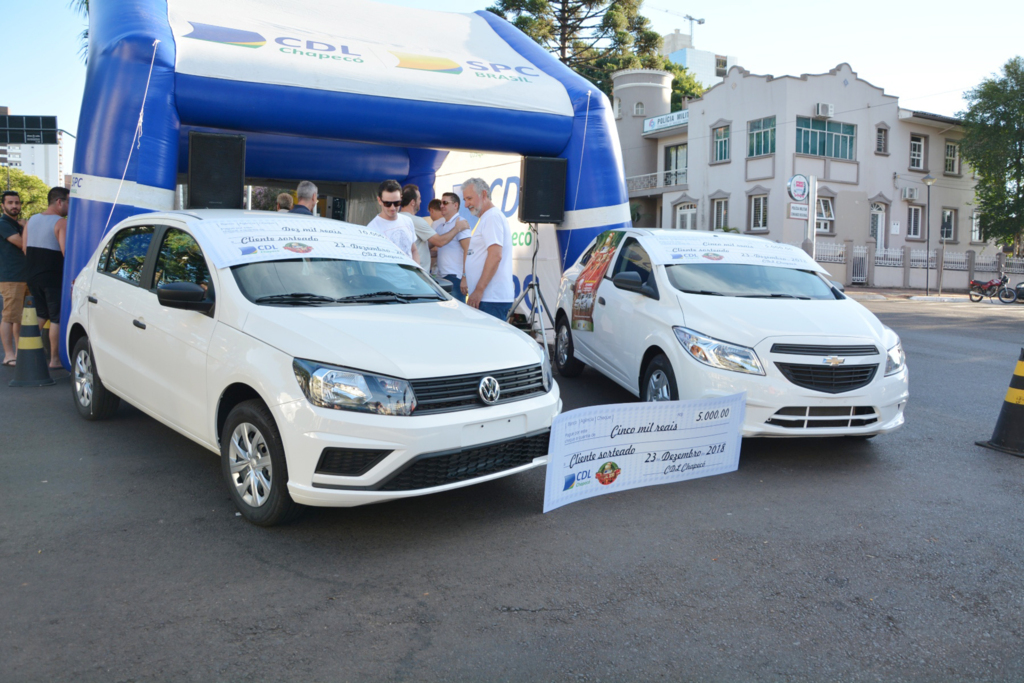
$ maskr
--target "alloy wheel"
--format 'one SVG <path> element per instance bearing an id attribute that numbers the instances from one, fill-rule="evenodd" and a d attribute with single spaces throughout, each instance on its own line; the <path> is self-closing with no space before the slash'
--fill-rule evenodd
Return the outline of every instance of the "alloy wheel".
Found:
<path id="1" fill-rule="evenodd" d="M 569 332 L 567 327 L 563 325 L 558 330 L 556 345 L 557 360 L 560 367 L 564 367 L 568 363 L 569 357 Z"/>
<path id="2" fill-rule="evenodd" d="M 671 400 L 671 389 L 669 379 L 666 373 L 662 370 L 658 369 L 653 372 L 648 381 L 646 395 L 647 402 L 660 401 L 667 401 Z"/>
<path id="3" fill-rule="evenodd" d="M 229 460 L 232 483 L 243 502 L 252 507 L 260 507 L 269 499 L 273 480 L 273 470 L 269 450 L 265 439 L 257 427 L 251 423 L 243 422 L 236 427 L 231 436 Z"/>
<path id="4" fill-rule="evenodd" d="M 90 354 L 83 348 L 76 357 L 74 367 L 74 382 L 76 396 L 78 401 L 83 408 L 87 408 L 91 405 L 93 397 L 93 388 L 94 378 Z"/>

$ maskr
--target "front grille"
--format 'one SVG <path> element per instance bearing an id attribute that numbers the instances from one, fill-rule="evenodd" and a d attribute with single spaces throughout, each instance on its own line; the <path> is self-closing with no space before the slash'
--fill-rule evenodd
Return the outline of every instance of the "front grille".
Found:
<path id="1" fill-rule="evenodd" d="M 498 381 L 501 391 L 496 405 L 524 399 L 544 393 L 542 369 L 540 364 L 534 365 L 488 372 L 481 372 L 463 375 L 411 380 L 417 403 L 414 415 L 421 415 L 448 412 L 476 408 L 486 405 L 479 396 L 479 386 L 481 379 L 487 376 L 493 377 Z"/>
<path id="2" fill-rule="evenodd" d="M 408 491 L 450 484 L 507 470 L 531 463 L 536 458 L 548 454 L 549 431 L 542 432 L 508 441 L 498 442 L 456 451 L 424 455 L 413 461 L 402 470 L 381 485 L 378 490 L 389 491 Z"/>
<path id="3" fill-rule="evenodd" d="M 834 367 L 821 365 L 811 365 L 784 363 L 774 363 L 786 378 L 791 382 L 801 387 L 826 393 L 835 394 L 856 390 L 869 384 L 872 380 L 878 368 L 878 364 L 843 366 Z"/>
<path id="4" fill-rule="evenodd" d="M 779 410 L 767 420 L 766 424 L 792 429 L 839 428 L 866 426 L 878 422 L 878 414 L 876 409 L 870 406 L 832 406 L 827 407 L 787 407 Z"/>
<path id="5" fill-rule="evenodd" d="M 322 452 L 315 471 L 319 474 L 342 476 L 361 476 L 367 472 L 393 451 L 386 450 L 362 449 L 347 448 L 325 448 Z"/>
<path id="6" fill-rule="evenodd" d="M 827 356 L 831 355 L 846 356 L 858 356 L 877 355 L 880 351 L 873 345 L 858 345 L 832 346 L 776 343 L 771 348 L 772 353 L 795 355 L 816 355 Z"/>

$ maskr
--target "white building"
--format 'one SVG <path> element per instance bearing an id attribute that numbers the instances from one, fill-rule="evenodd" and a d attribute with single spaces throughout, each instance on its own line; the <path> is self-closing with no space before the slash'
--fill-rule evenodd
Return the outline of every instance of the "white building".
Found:
<path id="1" fill-rule="evenodd" d="M 613 75 L 619 115 L 617 122 L 634 220 L 638 226 L 707 230 L 728 229 L 799 245 L 807 232 L 806 205 L 793 207 L 785 186 L 794 173 L 818 179 L 815 232 L 818 259 L 837 264 L 828 268 L 848 281 L 890 286 L 924 286 L 925 274 L 910 272 L 912 258 L 924 262 L 926 246 L 944 248 L 947 269 L 973 270 L 975 258 L 987 268 L 996 258 L 997 248 L 979 239 L 972 172 L 961 164 L 958 145 L 962 132 L 957 119 L 900 108 L 898 98 L 859 78 L 846 63 L 826 73 L 799 77 L 754 75 L 738 67 L 681 112 L 669 113 L 670 73 L 646 70 L 626 70 Z M 906 272 L 876 272 L 875 263 L 901 268 Z M 932 178 L 930 209 L 925 178 Z M 646 115 L 633 115 L 638 102 Z M 853 271 L 854 255 L 863 259 Z M 968 250 L 974 253 L 967 268 Z"/>
<path id="2" fill-rule="evenodd" d="M 663 41 L 662 55 L 671 61 L 686 68 L 694 76 L 697 81 L 707 88 L 721 82 L 731 67 L 736 65 L 736 57 L 718 54 L 709 51 L 696 49 L 692 43 L 692 35 L 682 33 L 677 28 L 674 33 L 663 36 Z"/>
<path id="3" fill-rule="evenodd" d="M 56 116 L 23 116 L 10 114 L 7 107 L 0 107 L 0 165 L 8 165 L 40 178 L 50 187 L 63 186 L 64 180 L 62 134 L 58 128 Z"/>

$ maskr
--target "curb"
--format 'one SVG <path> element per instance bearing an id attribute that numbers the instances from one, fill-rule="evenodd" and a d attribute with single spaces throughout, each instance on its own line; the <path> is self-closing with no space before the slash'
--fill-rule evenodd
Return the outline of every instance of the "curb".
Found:
<path id="1" fill-rule="evenodd" d="M 965 301 L 965 299 L 950 297 L 926 296 L 911 296 L 907 299 L 912 301 L 935 302 L 960 302 Z"/>

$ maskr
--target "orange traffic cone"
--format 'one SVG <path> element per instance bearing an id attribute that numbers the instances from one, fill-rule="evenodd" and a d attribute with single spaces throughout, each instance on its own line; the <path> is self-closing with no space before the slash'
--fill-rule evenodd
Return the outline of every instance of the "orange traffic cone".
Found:
<path id="1" fill-rule="evenodd" d="M 27 297 L 24 305 L 20 336 L 18 342 L 18 350 L 15 377 L 8 385 L 12 387 L 46 386 L 56 384 L 49 374 L 47 356 L 43 348 L 37 316 L 32 297 Z"/>
<path id="2" fill-rule="evenodd" d="M 1022 349 L 1007 393 L 991 439 L 987 442 L 976 442 L 977 445 L 1007 453 L 1024 458 L 1024 349 Z"/>

